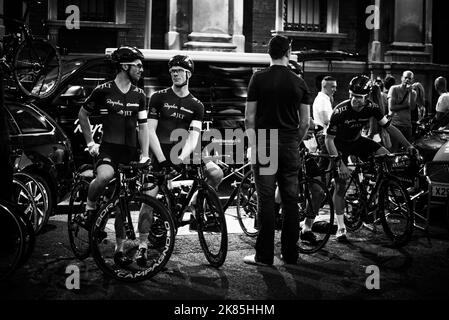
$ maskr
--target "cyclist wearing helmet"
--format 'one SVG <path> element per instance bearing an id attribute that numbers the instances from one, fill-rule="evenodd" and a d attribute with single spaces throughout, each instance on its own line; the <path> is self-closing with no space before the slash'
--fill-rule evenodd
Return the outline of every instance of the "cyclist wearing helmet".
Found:
<path id="1" fill-rule="evenodd" d="M 336 106 L 331 116 L 330 121 L 325 140 L 326 146 L 330 155 L 337 155 L 341 152 L 342 160 L 337 169 L 339 174 L 339 178 L 336 184 L 333 198 L 337 216 L 337 240 L 342 241 L 346 240 L 346 230 L 343 217 L 345 206 L 344 197 L 346 183 L 350 175 L 350 172 L 346 165 L 348 156 L 353 155 L 365 160 L 369 156 L 375 154 L 385 154 L 389 152 L 377 142 L 361 136 L 361 129 L 368 124 L 372 116 L 378 121 L 380 126 L 386 129 L 393 139 L 400 141 L 402 145 L 406 146 L 410 148 L 411 144 L 407 141 L 400 131 L 392 125 L 386 116 L 384 116 L 379 106 L 371 102 L 367 97 L 371 89 L 370 79 L 362 75 L 353 78 L 349 85 L 349 89 L 350 99 L 343 102 Z"/>
<path id="2" fill-rule="evenodd" d="M 98 156 L 98 161 L 96 165 L 97 174 L 95 179 L 90 184 L 88 193 L 85 219 L 90 222 L 94 216 L 92 212 L 96 210 L 96 201 L 114 175 L 118 163 L 127 163 L 138 159 L 136 135 L 136 128 L 138 122 L 139 132 L 138 137 L 141 148 L 142 156 L 141 161 L 148 161 L 148 130 L 147 121 L 146 98 L 144 91 L 134 85 L 139 79 L 143 70 L 142 64 L 143 56 L 139 50 L 133 47 L 123 46 L 113 52 L 112 59 L 117 65 L 117 74 L 114 80 L 105 83 L 96 87 L 79 111 L 79 122 L 91 156 Z M 102 116 L 103 134 L 100 146 L 93 141 L 89 117 L 94 112 Z M 113 260 L 119 265 L 128 265 L 133 261 L 123 254 L 123 243 L 124 235 L 116 230 L 117 237 L 116 252 Z"/>
<path id="3" fill-rule="evenodd" d="M 168 88 L 155 92 L 150 98 L 148 115 L 149 139 L 149 143 L 155 165 L 155 170 L 159 170 L 165 167 L 177 167 L 182 163 L 188 163 L 199 141 L 204 113 L 204 105 L 190 93 L 188 85 L 194 71 L 194 62 L 189 56 L 183 55 L 176 55 L 168 60 L 168 68 L 172 81 L 172 86 Z M 214 162 L 207 162 L 206 168 L 209 184 L 216 188 L 220 182 L 223 176 L 222 170 Z M 137 262 L 138 263 L 145 263 L 147 246 L 146 241 L 140 241 Z M 171 133 L 177 129 L 183 129 L 188 135 L 184 143 L 181 141 L 171 139 Z M 157 187 L 151 189 L 148 194 L 152 196 L 156 195 L 158 191 Z M 146 217 L 151 218 L 152 213 L 147 211 L 144 206 L 141 211 L 145 213 Z M 192 205 L 190 209 L 193 213 L 194 209 Z M 195 202 L 195 195 L 192 201 Z"/>

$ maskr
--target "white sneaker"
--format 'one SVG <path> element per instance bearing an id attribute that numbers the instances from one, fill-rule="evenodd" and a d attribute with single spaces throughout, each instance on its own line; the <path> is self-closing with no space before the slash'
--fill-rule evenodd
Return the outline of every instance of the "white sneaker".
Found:
<path id="1" fill-rule="evenodd" d="M 342 229 L 338 229 L 336 233 L 336 237 L 337 241 L 347 241 L 346 230 L 345 228 L 340 228 Z"/>

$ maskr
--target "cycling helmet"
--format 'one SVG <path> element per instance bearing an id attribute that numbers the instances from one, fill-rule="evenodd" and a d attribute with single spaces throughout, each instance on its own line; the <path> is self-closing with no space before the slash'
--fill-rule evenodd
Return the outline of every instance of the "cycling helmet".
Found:
<path id="1" fill-rule="evenodd" d="M 170 69 L 175 66 L 178 66 L 190 71 L 192 74 L 194 70 L 194 63 L 193 61 L 189 56 L 185 55 L 174 55 L 168 62 L 168 68 Z"/>
<path id="2" fill-rule="evenodd" d="M 370 79 L 366 76 L 362 75 L 354 77 L 350 82 L 349 85 L 349 90 L 352 94 L 359 95 L 367 95 L 370 93 L 371 89 L 371 83 Z"/>
<path id="3" fill-rule="evenodd" d="M 117 63 L 123 63 L 132 62 L 137 59 L 144 60 L 144 57 L 141 51 L 135 47 L 126 46 L 122 46 L 113 52 L 111 56 L 112 60 Z"/>
<path id="4" fill-rule="evenodd" d="M 288 68 L 294 73 L 300 76 L 304 75 L 303 74 L 303 71 L 301 67 L 297 62 L 293 60 L 289 60 Z"/>

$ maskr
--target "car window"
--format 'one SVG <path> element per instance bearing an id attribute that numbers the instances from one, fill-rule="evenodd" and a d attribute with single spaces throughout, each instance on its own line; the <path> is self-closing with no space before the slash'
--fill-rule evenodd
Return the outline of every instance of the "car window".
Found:
<path id="1" fill-rule="evenodd" d="M 34 110 L 30 108 L 18 105 L 9 105 L 8 108 L 12 116 L 15 120 L 20 129 L 23 134 L 29 134 L 46 133 L 50 132 L 54 129 L 48 121 L 47 121 L 45 117 Z"/>
<path id="2" fill-rule="evenodd" d="M 19 134 L 19 131 L 17 125 L 14 120 L 11 116 L 11 115 L 7 109 L 6 112 L 8 131 L 10 136 L 15 136 Z"/>
<path id="3" fill-rule="evenodd" d="M 71 86 L 81 86 L 85 89 L 87 97 L 92 92 L 94 88 L 103 83 L 111 80 L 114 78 L 115 74 L 112 64 L 102 63 L 104 64 L 99 64 L 89 67 L 81 72 L 78 76 L 73 79 L 70 83 Z"/>

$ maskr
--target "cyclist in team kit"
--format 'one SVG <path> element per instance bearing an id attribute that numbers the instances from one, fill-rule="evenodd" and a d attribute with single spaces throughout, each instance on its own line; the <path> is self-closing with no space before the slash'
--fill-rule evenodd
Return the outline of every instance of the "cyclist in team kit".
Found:
<path id="1" fill-rule="evenodd" d="M 90 155 L 97 157 L 96 170 L 96 177 L 90 184 L 88 192 L 85 217 L 87 226 L 91 223 L 97 209 L 97 200 L 113 177 L 119 163 L 125 164 L 138 159 L 136 132 L 137 122 L 139 127 L 138 138 L 141 149 L 141 161 L 148 161 L 148 134 L 146 100 L 145 92 L 135 85 L 143 73 L 143 55 L 136 47 L 122 46 L 112 53 L 112 60 L 116 63 L 118 72 L 114 80 L 105 83 L 96 87 L 79 111 L 79 122 L 89 150 Z M 132 260 L 123 253 L 123 241 L 125 237 L 123 227 L 116 215 L 116 244 L 114 260 L 117 265 L 124 266 L 131 264 Z M 102 116 L 103 134 L 101 144 L 97 144 L 93 141 L 89 117 L 94 112 Z"/>
<path id="2" fill-rule="evenodd" d="M 179 165 L 190 163 L 200 137 L 204 113 L 204 105 L 189 92 L 189 83 L 194 71 L 194 61 L 187 55 L 175 55 L 168 61 L 168 68 L 172 81 L 172 86 L 154 93 L 150 98 L 148 115 L 149 143 L 153 158 L 154 170 L 158 171 L 164 168 L 174 168 L 180 170 Z M 223 178 L 223 173 L 220 167 L 214 162 L 210 161 L 205 163 L 207 177 L 210 185 L 216 188 Z M 136 262 L 143 267 L 146 262 L 146 254 L 148 247 L 147 238 L 151 225 L 147 223 L 145 232 L 141 234 Z M 152 211 L 143 206 L 141 212 L 141 218 L 145 221 L 152 221 Z M 177 129 L 186 134 L 182 137 L 172 137 L 172 133 Z M 154 187 L 147 193 L 153 197 L 159 192 L 158 187 Z M 196 196 L 194 196 L 189 209 L 194 217 L 194 205 Z"/>
<path id="3" fill-rule="evenodd" d="M 333 199 L 337 216 L 337 241 L 347 241 L 346 230 L 343 217 L 345 206 L 345 186 L 350 176 L 350 172 L 347 166 L 347 160 L 350 155 L 356 156 L 365 161 L 370 155 L 377 154 L 387 154 L 389 151 L 376 142 L 370 139 L 361 136 L 361 129 L 368 124 L 372 116 L 378 121 L 380 126 L 387 130 L 391 137 L 397 141 L 402 145 L 412 149 L 417 152 L 398 129 L 391 125 L 389 120 L 382 112 L 379 106 L 371 102 L 367 97 L 371 89 L 371 83 L 368 77 L 362 75 L 354 77 L 350 82 L 349 87 L 350 98 L 336 106 L 332 114 L 326 136 L 325 141 L 326 146 L 330 155 L 337 155 L 341 152 L 342 158 L 337 168 L 338 174 Z"/>

